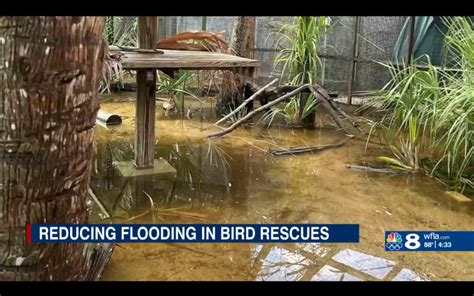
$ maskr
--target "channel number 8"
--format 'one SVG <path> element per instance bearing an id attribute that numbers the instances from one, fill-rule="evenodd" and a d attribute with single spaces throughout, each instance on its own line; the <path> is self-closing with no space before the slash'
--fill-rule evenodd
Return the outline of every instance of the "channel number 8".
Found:
<path id="1" fill-rule="evenodd" d="M 414 250 L 419 248 L 421 244 L 420 245 L 419 239 L 420 239 L 419 235 L 412 233 L 407 235 L 406 234 L 405 240 L 406 238 L 405 247 L 408 249 Z"/>

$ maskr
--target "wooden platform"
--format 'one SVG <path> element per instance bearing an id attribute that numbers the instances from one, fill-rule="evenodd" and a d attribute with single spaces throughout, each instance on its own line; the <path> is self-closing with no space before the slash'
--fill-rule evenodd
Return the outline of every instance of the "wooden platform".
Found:
<path id="1" fill-rule="evenodd" d="M 158 166 L 158 171 L 164 168 L 154 159 L 155 129 L 155 119 L 157 74 L 155 70 L 160 70 L 172 76 L 178 70 L 229 70 L 251 78 L 257 78 L 260 61 L 249 59 L 221 53 L 198 51 L 174 50 L 161 50 L 155 52 L 157 25 L 157 16 L 140 16 L 138 22 L 138 39 L 139 49 L 127 49 L 115 47 L 109 47 L 110 53 L 120 53 L 122 68 L 137 71 L 137 91 L 135 133 L 135 158 L 132 167 L 131 163 L 125 164 L 121 172 L 126 175 L 141 175 L 147 173 L 153 173 Z M 164 167 L 170 170 L 174 168 Z"/>
<path id="2" fill-rule="evenodd" d="M 119 52 L 123 54 L 121 62 L 124 69 L 173 69 L 196 70 L 229 70 L 252 77 L 256 77 L 260 65 L 260 61 L 251 59 L 244 58 L 232 55 L 213 52 L 196 51 L 164 50 L 159 49 L 164 53 L 142 53 L 138 52 L 113 50 L 112 52 Z"/>

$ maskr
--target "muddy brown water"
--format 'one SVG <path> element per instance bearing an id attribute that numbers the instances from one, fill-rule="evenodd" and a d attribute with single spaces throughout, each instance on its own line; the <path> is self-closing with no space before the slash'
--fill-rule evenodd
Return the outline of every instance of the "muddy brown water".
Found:
<path id="1" fill-rule="evenodd" d="M 303 146 L 312 146 L 347 141 L 346 137 L 326 126 L 312 131 L 277 127 L 269 129 L 260 127 L 240 128 L 223 138 L 208 140 L 205 135 L 218 129 L 200 130 L 212 121 L 212 108 L 202 110 L 206 118 L 199 116 L 189 119 L 166 117 L 158 106 L 156 125 L 156 158 L 163 157 L 178 170 L 177 176 L 158 176 L 145 178 L 143 187 L 152 198 L 155 214 L 150 213 L 151 201 L 145 194 L 137 194 L 132 183 L 123 187 L 124 179 L 117 175 L 113 161 L 133 160 L 134 122 L 135 106 L 132 102 L 106 102 L 101 104 L 102 110 L 123 116 L 123 125 L 96 129 L 97 161 L 91 187 L 114 219 L 104 219 L 104 214 L 94 209 L 90 222 L 137 223 L 349 223 L 360 224 L 360 244 L 266 244 L 262 245 L 221 243 L 191 244 L 121 244 L 116 247 L 103 279 L 110 280 L 310 280 L 326 265 L 345 271 L 346 266 L 334 260 L 334 254 L 348 249 L 391 261 L 393 266 L 383 280 L 391 280 L 401 269 L 409 269 L 429 280 L 474 280 L 474 253 L 388 253 L 384 251 L 384 232 L 388 230 L 473 230 L 474 224 L 472 208 L 462 207 L 446 198 L 443 187 L 426 176 L 399 176 L 375 175 L 346 169 L 346 163 L 361 162 L 380 153 L 379 148 L 370 146 L 366 152 L 364 141 L 351 140 L 341 147 L 316 153 L 301 154 L 292 156 L 272 156 L 267 150 Z M 352 270 L 351 274 L 363 280 L 380 280 L 363 272 Z"/>

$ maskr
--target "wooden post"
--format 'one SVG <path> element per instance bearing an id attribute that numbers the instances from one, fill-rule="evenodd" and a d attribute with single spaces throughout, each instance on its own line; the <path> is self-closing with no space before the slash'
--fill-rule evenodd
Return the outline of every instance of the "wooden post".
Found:
<path id="1" fill-rule="evenodd" d="M 255 47 L 256 27 L 256 18 L 255 16 L 250 19 L 249 37 L 248 35 L 247 50 L 248 50 L 247 57 L 253 59 L 254 57 Z"/>
<path id="2" fill-rule="evenodd" d="M 414 42 L 415 24 L 415 16 L 410 16 L 410 30 L 408 35 L 407 52 L 406 66 L 407 68 L 410 64 L 412 59 Z"/>
<path id="3" fill-rule="evenodd" d="M 315 129 L 316 110 L 314 110 L 304 118 L 303 119 L 304 108 L 309 98 L 310 94 L 305 92 L 299 94 L 300 98 L 299 116 L 299 120 L 303 127 L 307 128 L 308 129 Z M 310 16 L 305 16 L 305 23 L 306 21 L 305 27 L 309 23 L 312 17 Z M 308 79 L 305 74 L 305 77 L 301 83 L 303 84 L 308 83 L 310 83 L 309 79 Z M 308 57 L 304 57 L 305 60 Z"/>
<path id="4" fill-rule="evenodd" d="M 137 94 L 136 113 L 135 136 L 135 166 L 139 169 L 153 167 L 154 161 L 155 127 L 155 102 L 156 80 L 156 70 L 152 69 L 141 69 L 137 71 Z M 157 16 L 147 17 L 139 17 L 138 21 L 139 41 L 139 48 L 152 49 L 156 47 L 157 25 Z"/>
<path id="5" fill-rule="evenodd" d="M 359 20 L 359 16 L 355 16 L 354 24 L 353 43 L 352 54 L 351 59 L 350 76 L 348 85 L 347 104 L 351 105 L 352 103 L 352 95 L 354 84 L 354 78 L 356 73 L 357 59 L 356 61 L 358 54 L 358 42 Z"/>
<path id="6" fill-rule="evenodd" d="M 201 31 L 205 32 L 206 30 L 207 32 L 207 16 L 202 16 L 201 23 Z"/>

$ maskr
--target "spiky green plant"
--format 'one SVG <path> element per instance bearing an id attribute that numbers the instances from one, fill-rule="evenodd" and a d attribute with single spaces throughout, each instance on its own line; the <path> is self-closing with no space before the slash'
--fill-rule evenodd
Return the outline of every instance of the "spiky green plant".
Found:
<path id="1" fill-rule="evenodd" d="M 183 71 L 177 78 L 173 78 L 163 72 L 159 72 L 159 78 L 160 82 L 158 87 L 158 91 L 167 95 L 170 99 L 174 100 L 176 106 L 178 106 L 177 100 L 180 100 L 180 111 L 183 116 L 185 113 L 184 100 L 184 96 L 187 95 L 197 100 L 200 100 L 193 92 L 190 88 L 188 82 L 191 79 L 195 76 L 195 73 L 188 71 Z"/>
<path id="2" fill-rule="evenodd" d="M 274 67 L 282 66 L 282 75 L 288 84 L 295 85 L 300 85 L 304 83 L 314 83 L 319 77 L 321 80 L 324 74 L 322 71 L 322 62 L 319 56 L 321 49 L 321 40 L 333 27 L 330 18 L 325 16 L 315 17 L 308 17 L 298 16 L 293 19 L 293 24 L 285 23 L 280 23 L 280 28 L 270 33 L 279 36 L 277 40 L 277 48 L 281 48 L 278 53 L 274 61 Z"/>
<path id="3" fill-rule="evenodd" d="M 138 47 L 138 17 L 127 16 L 125 17 L 114 17 L 115 20 L 114 25 L 117 25 L 113 29 L 113 40 L 110 45 L 129 47 Z"/>
<path id="4" fill-rule="evenodd" d="M 261 122 L 267 124 L 269 128 L 274 122 L 276 118 L 282 118 L 288 126 L 298 126 L 300 119 L 300 111 L 301 109 L 300 104 L 300 100 L 294 97 L 282 107 L 276 106 L 267 111 L 259 120 Z M 315 100 L 307 100 L 304 105 L 302 109 L 302 118 L 307 117 L 314 109 L 316 105 L 317 101 Z"/>
<path id="5" fill-rule="evenodd" d="M 321 49 L 321 43 L 324 37 L 334 27 L 329 17 L 322 16 L 318 17 L 308 17 L 298 16 L 293 18 L 293 23 L 279 22 L 272 25 L 279 28 L 273 30 L 269 36 L 277 35 L 276 47 L 280 49 L 274 60 L 274 68 L 282 67 L 281 74 L 283 78 L 282 82 L 291 85 L 301 85 L 307 83 L 313 83 L 323 79 L 324 73 L 321 60 L 319 56 Z M 311 94 L 305 101 L 302 107 L 299 98 L 292 98 L 283 109 L 276 107 L 270 110 L 262 118 L 266 120 L 272 120 L 277 116 L 283 116 L 288 123 L 295 124 L 305 118 L 314 111 L 317 105 L 316 101 Z M 299 113 L 297 118 L 294 118 L 294 106 L 298 106 Z M 267 123 L 271 125 L 271 121 Z"/>
<path id="6" fill-rule="evenodd" d="M 430 62 L 422 69 L 417 64 L 418 60 L 408 67 L 400 69 L 393 65 L 387 65 L 391 71 L 392 79 L 384 89 L 384 94 L 374 100 L 373 104 L 380 106 L 386 111 L 386 115 L 373 124 L 371 132 L 376 132 L 381 136 L 398 160 L 402 161 L 404 166 L 409 167 L 414 170 L 422 167 L 431 175 L 458 190 L 462 191 L 467 187 L 473 190 L 474 168 L 474 32 L 472 23 L 469 19 L 462 17 L 444 19 L 449 29 L 446 38 L 447 51 L 454 57 L 459 70 L 453 73 L 433 66 Z"/>

